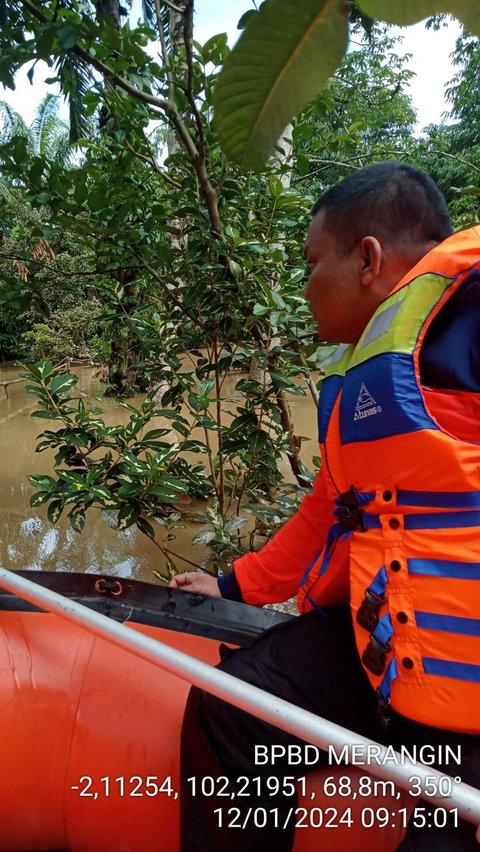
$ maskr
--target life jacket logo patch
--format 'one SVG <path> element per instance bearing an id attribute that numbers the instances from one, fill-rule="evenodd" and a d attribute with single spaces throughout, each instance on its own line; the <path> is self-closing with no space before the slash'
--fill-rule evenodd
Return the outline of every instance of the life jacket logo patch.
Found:
<path id="1" fill-rule="evenodd" d="M 354 422 L 382 412 L 382 406 L 378 405 L 376 401 L 368 390 L 365 384 L 362 382 L 355 407 L 354 418 Z"/>

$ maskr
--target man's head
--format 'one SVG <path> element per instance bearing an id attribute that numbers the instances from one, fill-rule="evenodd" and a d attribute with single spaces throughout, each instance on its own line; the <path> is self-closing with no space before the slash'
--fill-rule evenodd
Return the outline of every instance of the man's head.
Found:
<path id="1" fill-rule="evenodd" d="M 356 343 L 375 310 L 412 266 L 432 248 L 452 233 L 451 222 L 444 198 L 432 180 L 423 172 L 411 166 L 397 162 L 384 162 L 359 170 L 321 196 L 313 207 L 313 217 L 305 247 L 305 256 L 312 269 L 305 292 L 318 323 L 320 336 L 331 342 Z"/>

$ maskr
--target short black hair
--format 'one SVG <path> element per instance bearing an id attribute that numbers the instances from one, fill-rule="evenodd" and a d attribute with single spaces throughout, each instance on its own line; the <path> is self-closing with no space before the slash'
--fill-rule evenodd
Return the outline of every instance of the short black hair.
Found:
<path id="1" fill-rule="evenodd" d="M 408 242 L 441 242 L 453 232 L 450 217 L 445 199 L 434 181 L 423 171 L 411 165 L 395 161 L 387 161 L 368 166 L 348 175 L 344 180 L 320 196 L 312 208 L 312 216 L 323 210 L 325 228 L 337 238 L 345 252 L 349 252 L 364 236 L 369 235 L 397 244 Z"/>

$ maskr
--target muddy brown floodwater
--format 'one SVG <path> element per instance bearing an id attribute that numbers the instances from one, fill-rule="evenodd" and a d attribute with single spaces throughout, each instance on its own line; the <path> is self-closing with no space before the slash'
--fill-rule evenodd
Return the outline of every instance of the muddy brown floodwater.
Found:
<path id="1" fill-rule="evenodd" d="M 83 533 L 75 533 L 65 516 L 54 526 L 47 520 L 46 506 L 30 509 L 29 500 L 34 491 L 27 479 L 29 474 L 42 473 L 51 474 L 52 452 L 35 453 L 36 437 L 45 428 L 57 429 L 57 421 L 44 421 L 30 416 L 36 407 L 35 397 L 25 393 L 25 382 L 8 385 L 8 397 L 0 396 L 0 467 L 1 471 L 0 564 L 5 568 L 105 574 L 157 583 L 154 571 L 164 572 L 163 558 L 157 547 L 134 526 L 122 532 L 109 528 L 102 519 L 99 510 L 89 510 Z M 102 409 L 104 420 L 110 425 L 128 422 L 128 411 L 111 399 L 102 397 L 103 388 L 94 369 L 81 367 L 74 370 L 79 377 L 78 390 Z M 304 461 L 309 466 L 313 454 L 317 456 L 315 406 L 309 394 L 304 397 L 291 396 L 290 403 L 297 433 L 312 438 L 305 446 Z M 173 550 L 199 565 L 208 555 L 208 548 L 191 544 L 191 537 L 202 528 L 195 523 L 183 529 L 175 530 L 176 540 L 167 543 Z M 225 416 L 236 409 L 234 387 L 240 376 L 227 377 L 223 390 Z M 8 368 L 0 370 L 0 382 L 17 378 L 21 369 Z M 157 539 L 161 544 L 167 532 L 159 524 L 156 528 Z M 179 559 L 173 560 L 180 571 L 189 567 Z M 141 401 L 141 397 L 130 401 L 135 405 Z M 194 461 L 203 461 L 204 457 L 196 455 Z M 202 511 L 206 506 L 202 504 L 195 509 Z M 285 459 L 285 474 L 290 471 Z"/>

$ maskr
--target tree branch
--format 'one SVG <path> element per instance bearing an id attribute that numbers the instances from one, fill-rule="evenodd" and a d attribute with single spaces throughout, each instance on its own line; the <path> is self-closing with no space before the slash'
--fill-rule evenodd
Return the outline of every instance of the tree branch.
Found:
<path id="1" fill-rule="evenodd" d="M 139 90 L 105 64 L 100 60 L 93 56 L 86 50 L 78 46 L 73 46 L 70 51 L 81 57 L 86 62 L 100 72 L 104 77 L 109 78 L 111 82 L 138 99 L 160 109 L 168 114 L 173 105 L 167 100 L 155 97 Z M 29 0 L 21 0 L 22 5 L 39 21 L 44 24 L 50 22 L 48 17 Z"/>
<path id="2" fill-rule="evenodd" d="M 162 0 L 167 7 L 178 14 L 181 15 L 183 14 L 183 10 L 172 3 L 171 0 Z"/>
<path id="3" fill-rule="evenodd" d="M 110 269 L 82 270 L 78 271 L 70 271 L 66 272 L 58 268 L 54 265 L 41 261 L 16 255 L 4 254 L 0 253 L 0 259 L 11 260 L 17 260 L 26 264 L 34 264 L 65 278 L 78 277 L 78 276 L 85 277 L 111 276 L 120 269 L 126 269 L 130 267 L 117 267 Z M 153 274 L 152 268 L 142 259 L 141 255 L 134 254 L 139 260 L 139 264 L 135 268 L 145 268 Z M 97 236 L 93 233 L 92 237 Z"/>
<path id="4" fill-rule="evenodd" d="M 206 144 L 202 120 L 198 110 L 193 91 L 193 61 L 191 40 L 193 32 L 193 0 L 188 0 L 187 4 L 185 8 L 183 23 L 183 34 L 187 65 L 187 86 L 186 93 L 195 120 L 200 146 L 200 152 L 203 158 L 206 156 Z"/>
<path id="5" fill-rule="evenodd" d="M 480 168 L 470 161 L 463 158 L 457 155 L 452 154 L 448 152 L 437 149 L 430 149 L 427 153 L 445 157 L 453 159 L 471 168 L 476 171 L 480 172 Z M 408 157 L 412 157 L 411 153 L 407 151 L 391 151 L 387 150 L 382 153 L 389 154 L 400 155 Z"/>
<path id="6" fill-rule="evenodd" d="M 194 324 L 203 330 L 204 326 L 199 320 L 197 316 L 186 309 L 185 305 L 174 295 L 174 291 L 170 289 L 158 274 L 154 268 L 146 261 L 142 257 L 134 248 L 131 248 L 132 254 L 140 260 L 142 264 L 152 276 L 160 285 L 162 289 L 168 297 L 183 313 L 189 317 Z"/>
<path id="7" fill-rule="evenodd" d="M 319 160 L 315 160 L 315 162 L 324 164 L 322 166 L 309 172 L 305 175 L 300 176 L 291 182 L 291 185 L 294 186 L 303 181 L 316 175 L 329 168 L 337 166 L 341 166 L 347 168 L 355 170 L 358 168 L 358 165 L 352 165 L 348 163 L 339 161 Z"/>
<path id="8" fill-rule="evenodd" d="M 191 160 L 199 181 L 206 205 L 213 234 L 217 237 L 222 235 L 223 230 L 219 214 L 217 194 L 211 183 L 206 167 L 205 161 L 198 150 L 176 106 L 172 101 L 154 97 L 139 90 L 105 64 L 92 55 L 86 50 L 76 45 L 70 49 L 103 75 L 112 84 L 117 86 L 141 101 L 162 110 L 174 126 L 179 138 Z M 49 23 L 49 18 L 30 0 L 21 0 L 22 6 L 30 12 L 41 23 Z M 189 7 L 193 8 L 191 0 L 189 0 Z"/>
<path id="9" fill-rule="evenodd" d="M 152 155 L 148 156 L 137 151 L 133 147 L 128 141 L 128 139 L 125 139 L 126 147 L 139 159 L 150 165 L 159 176 L 167 183 L 174 188 L 178 189 L 182 188 L 180 184 L 169 176 L 165 171 L 161 169 L 155 161 Z"/>

